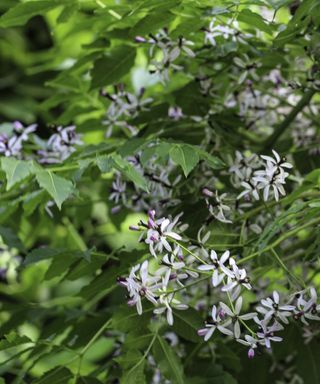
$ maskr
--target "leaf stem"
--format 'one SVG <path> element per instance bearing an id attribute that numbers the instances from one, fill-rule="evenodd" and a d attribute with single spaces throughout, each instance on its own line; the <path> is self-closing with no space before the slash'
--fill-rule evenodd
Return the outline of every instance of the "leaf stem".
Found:
<path id="1" fill-rule="evenodd" d="M 265 142 L 263 150 L 267 150 L 271 148 L 272 148 L 279 138 L 286 130 L 294 120 L 298 114 L 302 111 L 305 106 L 308 105 L 312 98 L 316 92 L 316 90 L 314 89 L 309 89 L 308 91 L 304 93 L 304 94 L 298 103 L 291 111 L 287 116 L 276 128 L 274 132 Z"/>
<path id="2" fill-rule="evenodd" d="M 319 223 L 320 221 L 320 217 L 317 218 L 308 222 L 303 225 L 288 231 L 287 233 L 281 236 L 275 241 L 274 242 L 263 249 L 259 251 L 253 253 L 249 255 L 238 261 L 238 265 L 245 262 L 260 255 L 265 252 L 270 250 L 278 245 L 288 238 L 294 235 L 301 230 L 311 226 Z"/>

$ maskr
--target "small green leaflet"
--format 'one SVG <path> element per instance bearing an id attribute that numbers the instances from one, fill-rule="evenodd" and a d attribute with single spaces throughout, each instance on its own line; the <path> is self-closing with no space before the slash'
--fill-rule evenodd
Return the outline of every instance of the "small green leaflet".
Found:
<path id="1" fill-rule="evenodd" d="M 270 25 L 266 23 L 264 19 L 260 14 L 253 12 L 252 11 L 248 9 L 243 9 L 239 14 L 237 18 L 237 20 L 243 22 L 260 30 L 270 35 L 272 34 L 273 30 L 273 29 Z"/>
<path id="2" fill-rule="evenodd" d="M 197 343 L 201 342 L 201 338 L 198 336 L 197 331 L 202 325 L 202 320 L 198 312 L 192 308 L 190 308 L 184 311 L 174 311 L 174 316 L 175 320 L 173 326 L 173 330 L 180 336 L 187 340 Z"/>
<path id="3" fill-rule="evenodd" d="M 169 346 L 167 342 L 161 336 L 157 336 L 157 338 L 153 346 L 153 353 L 155 360 L 160 367 L 161 371 L 167 379 L 168 378 L 173 384 L 184 384 L 185 382 L 183 374 L 183 370 L 180 361 L 178 357 L 175 353 Z"/>
<path id="4" fill-rule="evenodd" d="M 34 382 L 34 383 L 39 384 L 47 384 L 51 383 L 58 384 L 64 384 L 69 382 L 67 381 L 73 377 L 73 375 L 70 370 L 65 367 L 61 366 L 59 366 L 47 372 L 39 379 L 35 381 Z"/>
<path id="5" fill-rule="evenodd" d="M 18 236 L 11 228 L 7 227 L 0 226 L 0 235 L 4 241 L 6 245 L 7 245 L 12 248 L 15 248 L 21 251 L 25 251 L 25 248 L 22 242 Z"/>
<path id="6" fill-rule="evenodd" d="M 12 157 L 5 157 L 1 159 L 1 167 L 4 171 L 6 174 L 7 182 L 6 189 L 7 191 L 11 189 L 15 184 L 21 181 L 31 174 L 28 162 L 24 161 L 18 160 Z"/>
<path id="7" fill-rule="evenodd" d="M 143 175 L 136 170 L 134 166 L 117 154 L 114 155 L 97 157 L 96 161 L 97 165 L 102 172 L 110 172 L 112 168 L 115 168 L 122 173 L 126 178 L 130 180 L 138 187 L 148 192 L 147 181 Z"/>
<path id="8" fill-rule="evenodd" d="M 207 164 L 210 167 L 214 169 L 219 169 L 224 168 L 225 164 L 221 159 L 217 157 L 212 155 L 205 151 L 201 149 L 199 149 L 198 152 L 201 160 L 204 160 Z"/>
<path id="9" fill-rule="evenodd" d="M 42 190 L 36 190 L 25 196 L 23 203 L 23 209 L 26 215 L 27 216 L 31 215 L 39 206 L 42 203 L 48 199 L 46 191 Z"/>
<path id="10" fill-rule="evenodd" d="M 172 148 L 170 150 L 169 154 L 174 163 L 181 166 L 182 169 L 184 173 L 184 174 L 186 178 L 198 163 L 199 161 L 199 157 L 198 153 L 195 148 L 189 145 L 185 144 L 174 144 Z"/>
<path id="11" fill-rule="evenodd" d="M 44 170 L 36 173 L 36 178 L 40 187 L 44 188 L 51 196 L 54 200 L 59 209 L 61 209 L 62 203 L 74 192 L 74 187 L 72 182 L 59 176 L 57 176 L 51 171 Z"/>
<path id="12" fill-rule="evenodd" d="M 112 84 L 117 83 L 122 77 L 128 73 L 130 69 L 133 65 L 135 60 L 136 50 L 131 47 L 122 45 L 115 48 L 109 53 L 108 57 L 104 57 L 99 59 L 95 61 L 94 66 L 91 72 L 92 78 L 92 88 L 95 88 Z"/>
<path id="13" fill-rule="evenodd" d="M 116 360 L 123 369 L 124 373 L 120 381 L 121 384 L 146 384 L 146 379 L 144 374 L 145 362 L 145 358 L 140 351 L 132 349 L 134 350 L 130 350 L 125 354 Z"/>
<path id="14" fill-rule="evenodd" d="M 0 351 L 17 346 L 23 344 L 32 342 L 29 338 L 25 336 L 21 336 L 15 332 L 13 331 L 8 334 L 6 334 L 4 339 L 0 340 Z"/>
<path id="15" fill-rule="evenodd" d="M 147 15 L 142 19 L 137 22 L 131 29 L 129 33 L 130 37 L 134 38 L 135 36 L 139 35 L 143 36 L 148 34 L 152 32 L 156 33 L 159 29 L 163 28 L 164 24 L 168 25 L 171 20 L 175 18 L 175 15 L 167 11 L 162 12 L 164 13 L 156 12 Z"/>

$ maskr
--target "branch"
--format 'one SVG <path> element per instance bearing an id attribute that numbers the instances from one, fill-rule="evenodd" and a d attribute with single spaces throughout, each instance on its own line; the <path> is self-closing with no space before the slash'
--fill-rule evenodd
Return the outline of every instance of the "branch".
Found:
<path id="1" fill-rule="evenodd" d="M 305 106 L 308 105 L 313 96 L 316 92 L 316 90 L 312 89 L 310 89 L 304 94 L 298 103 L 291 111 L 288 115 L 276 128 L 274 132 L 266 141 L 264 145 L 264 150 L 266 150 L 272 148 L 273 146 L 279 138 L 281 136 L 294 120 L 298 114 L 298 113 L 302 111 Z"/>

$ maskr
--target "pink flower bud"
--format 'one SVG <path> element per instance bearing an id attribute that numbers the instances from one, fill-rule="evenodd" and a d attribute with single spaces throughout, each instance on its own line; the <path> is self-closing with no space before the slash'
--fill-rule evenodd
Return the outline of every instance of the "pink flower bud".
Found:
<path id="1" fill-rule="evenodd" d="M 250 348 L 248 352 L 248 358 L 250 359 L 254 358 L 255 353 L 253 348 Z"/>
<path id="2" fill-rule="evenodd" d="M 225 316 L 225 311 L 221 309 L 220 309 L 218 314 L 221 319 L 223 319 Z"/>
<path id="3" fill-rule="evenodd" d="M 139 226 L 131 225 L 129 227 L 130 230 L 135 231 L 140 231 L 141 230 Z"/>
<path id="4" fill-rule="evenodd" d="M 121 206 L 116 206 L 111 209 L 111 213 L 114 214 L 118 213 L 121 209 Z"/>
<path id="5" fill-rule="evenodd" d="M 135 39 L 135 42 L 141 43 L 145 43 L 146 41 L 146 39 L 141 36 L 135 36 L 134 41 Z"/>
<path id="6" fill-rule="evenodd" d="M 203 188 L 202 192 L 204 196 L 211 197 L 215 194 L 207 188 Z"/>
<path id="7" fill-rule="evenodd" d="M 198 335 L 201 336 L 201 337 L 206 335 L 208 331 L 209 330 L 205 328 L 203 329 L 199 329 L 197 332 Z"/>
<path id="8" fill-rule="evenodd" d="M 23 127 L 24 126 L 20 123 L 22 122 L 16 121 L 14 121 L 13 124 L 14 128 L 17 129 L 22 129 Z"/>
<path id="9" fill-rule="evenodd" d="M 132 307 L 133 306 L 136 304 L 136 301 L 132 299 L 128 301 L 127 304 Z"/>

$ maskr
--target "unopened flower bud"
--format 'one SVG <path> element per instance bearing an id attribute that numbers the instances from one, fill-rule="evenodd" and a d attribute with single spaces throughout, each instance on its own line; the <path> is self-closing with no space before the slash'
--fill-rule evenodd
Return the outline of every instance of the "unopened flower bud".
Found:
<path id="1" fill-rule="evenodd" d="M 140 231 L 141 230 L 139 226 L 134 225 L 130 225 L 129 228 L 130 230 L 135 231 Z"/>
<path id="2" fill-rule="evenodd" d="M 215 194 L 207 188 L 203 188 L 202 193 L 204 196 L 211 197 Z"/>
<path id="3" fill-rule="evenodd" d="M 134 41 L 135 39 L 135 42 L 141 43 L 145 43 L 146 41 L 146 39 L 141 36 L 135 36 Z"/>
<path id="4" fill-rule="evenodd" d="M 254 358 L 255 353 L 253 348 L 250 348 L 248 352 L 248 358 L 250 359 Z"/>

